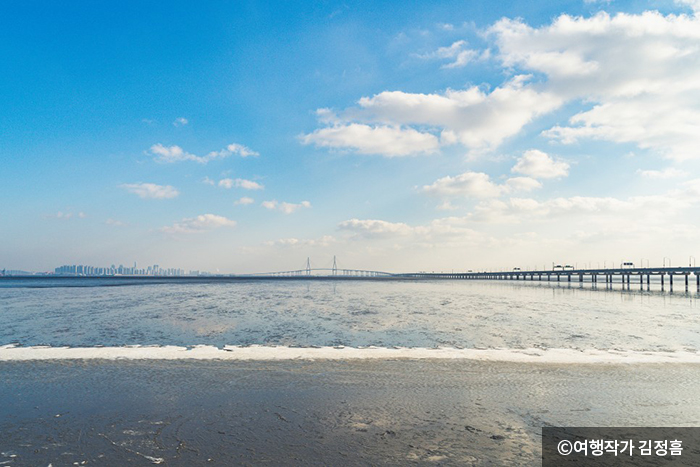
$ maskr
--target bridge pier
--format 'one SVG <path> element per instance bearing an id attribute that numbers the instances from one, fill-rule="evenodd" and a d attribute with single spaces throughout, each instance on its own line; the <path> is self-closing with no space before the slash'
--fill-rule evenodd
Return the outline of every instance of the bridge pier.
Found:
<path id="1" fill-rule="evenodd" d="M 583 274 L 579 274 L 579 282 L 582 283 L 583 281 Z"/>
<path id="2" fill-rule="evenodd" d="M 673 273 L 669 274 L 669 285 L 671 292 L 673 288 Z"/>
<path id="3" fill-rule="evenodd" d="M 687 272 L 685 275 L 685 291 L 688 292 L 689 280 Z"/>

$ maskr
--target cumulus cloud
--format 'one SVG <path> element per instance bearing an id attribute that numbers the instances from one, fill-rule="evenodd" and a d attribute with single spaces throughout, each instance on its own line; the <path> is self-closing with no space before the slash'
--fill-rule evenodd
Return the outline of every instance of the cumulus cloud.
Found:
<path id="1" fill-rule="evenodd" d="M 171 234 L 182 234 L 199 233 L 223 227 L 234 227 L 236 222 L 225 217 L 212 214 L 204 214 L 193 218 L 186 218 L 181 221 L 169 226 L 162 227 L 160 230 L 164 233 Z"/>
<path id="2" fill-rule="evenodd" d="M 177 197 L 180 193 L 175 188 L 169 185 L 159 185 L 151 183 L 135 183 L 133 184 L 122 184 L 120 187 L 131 193 L 135 194 L 143 199 L 169 199 Z"/>
<path id="3" fill-rule="evenodd" d="M 173 123 L 173 125 L 177 127 L 186 125 L 189 123 L 187 119 L 183 117 L 178 117 Z"/>
<path id="4" fill-rule="evenodd" d="M 457 197 L 455 196 L 478 198 L 491 198 L 515 191 L 529 191 L 541 187 L 541 184 L 536 180 L 526 177 L 516 177 L 508 179 L 504 184 L 498 184 L 493 182 L 488 174 L 469 171 L 456 176 L 447 176 L 439 179 L 432 184 L 423 186 L 421 191 L 428 194 L 446 197 Z"/>
<path id="5" fill-rule="evenodd" d="M 228 189 L 235 187 L 241 188 L 249 190 L 260 190 L 264 189 L 264 186 L 256 182 L 244 179 L 239 178 L 235 179 L 226 178 L 219 181 L 218 184 L 221 187 Z"/>
<path id="6" fill-rule="evenodd" d="M 340 124 L 316 130 L 301 137 L 302 144 L 313 144 L 317 146 L 335 149 L 349 149 L 361 154 L 379 154 L 392 157 L 435 153 L 439 147 L 439 140 L 435 135 L 425 132 L 421 132 L 411 128 L 402 128 L 398 126 L 387 126 L 383 125 L 373 126 L 356 123 Z"/>
<path id="7" fill-rule="evenodd" d="M 338 224 L 338 230 L 351 233 L 351 240 L 367 239 L 372 240 L 385 240 L 411 242 L 412 245 L 429 247 L 434 246 L 436 241 L 442 243 L 451 241 L 466 242 L 474 242 L 483 240 L 486 236 L 468 227 L 470 220 L 466 217 L 447 217 L 436 219 L 425 225 L 418 225 L 414 226 L 404 223 L 387 221 L 375 219 L 352 219 L 344 221 Z"/>
<path id="8" fill-rule="evenodd" d="M 241 197 L 241 198 L 235 201 L 234 204 L 237 205 L 247 205 L 252 204 L 254 203 L 254 199 L 249 197 Z"/>
<path id="9" fill-rule="evenodd" d="M 339 229 L 353 232 L 365 237 L 388 237 L 400 235 L 408 235 L 413 231 L 412 227 L 404 223 L 395 223 L 382 220 L 374 220 L 372 219 L 362 220 L 354 218 L 346 221 L 341 222 L 338 226 Z"/>
<path id="10" fill-rule="evenodd" d="M 568 176 L 569 164 L 563 161 L 556 161 L 547 154 L 538 150 L 535 149 L 526 151 L 518 160 L 516 164 L 510 171 L 526 175 L 530 177 L 545 179 Z"/>
<path id="11" fill-rule="evenodd" d="M 239 144 L 233 143 L 218 151 L 213 151 L 203 156 L 198 156 L 187 152 L 180 147 L 175 145 L 171 146 L 165 146 L 159 143 L 152 146 L 148 152 L 157 162 L 166 163 L 172 163 L 186 161 L 192 161 L 205 164 L 213 160 L 226 158 L 233 155 L 237 155 L 241 157 L 258 156 L 258 153 L 245 146 Z"/>
<path id="12" fill-rule="evenodd" d="M 265 208 L 271 210 L 277 210 L 282 212 L 286 214 L 291 214 L 302 208 L 310 208 L 312 204 L 308 201 L 303 201 L 297 204 L 293 203 L 285 202 L 279 202 L 276 200 L 271 200 L 269 201 L 264 201 L 260 204 Z"/>
<path id="13" fill-rule="evenodd" d="M 528 177 L 513 177 L 508 179 L 507 179 L 505 183 L 502 188 L 504 192 L 528 192 L 542 187 L 542 184 L 538 181 L 532 178 Z"/>
<path id="14" fill-rule="evenodd" d="M 529 198 L 512 198 L 505 200 L 496 199 L 486 200 L 479 204 L 469 218 L 475 222 L 498 223 L 521 223 L 527 221 L 554 221 L 565 216 L 588 225 L 595 223 L 620 226 L 643 225 L 655 219 L 664 226 L 672 216 L 700 203 L 700 179 L 694 179 L 683 183 L 677 188 L 659 195 L 634 196 L 623 199 L 612 197 L 597 197 L 585 196 L 559 197 L 542 201 Z"/>
<path id="15" fill-rule="evenodd" d="M 695 149 L 700 141 L 700 33 L 700 16 L 668 15 L 648 11 L 637 15 L 621 13 L 611 16 L 603 12 L 588 18 L 561 15 L 549 25 L 533 28 L 519 20 L 503 19 L 490 28 L 489 33 L 498 46 L 500 58 L 505 66 L 520 68 L 544 74 L 547 78 L 545 88 L 566 100 L 582 99 L 593 106 L 572 116 L 568 125 L 558 125 L 544 132 L 545 136 L 566 144 L 586 139 L 596 139 L 635 144 L 641 148 L 647 148 L 669 157 L 684 159 L 699 157 Z"/>
<path id="16" fill-rule="evenodd" d="M 518 75 L 489 93 L 476 85 L 464 90 L 448 90 L 444 93 L 424 94 L 408 93 L 400 91 L 386 91 L 370 97 L 364 97 L 359 100 L 358 107 L 347 109 L 339 114 L 330 113 L 327 109 L 322 109 L 319 114 L 322 121 L 331 122 L 332 126 L 320 129 L 301 138 L 304 143 L 325 147 L 353 149 L 361 153 L 391 156 L 437 152 L 441 146 L 459 143 L 474 151 L 482 151 L 494 148 L 507 138 L 516 134 L 537 116 L 558 108 L 562 102 L 561 98 L 552 93 L 542 92 L 526 84 L 531 77 L 527 75 Z"/>
<path id="17" fill-rule="evenodd" d="M 320 122 L 329 126 L 303 136 L 302 141 L 322 147 L 343 148 L 367 154 L 398 155 L 432 153 L 447 144 L 461 144 L 472 152 L 491 151 L 540 116 L 561 108 L 564 103 L 577 103 L 578 110 L 568 120 L 543 131 L 545 137 L 566 144 L 592 139 L 632 144 L 678 160 L 700 157 L 697 148 L 700 142 L 700 15 L 664 15 L 658 12 L 648 11 L 640 14 L 608 14 L 604 12 L 588 17 L 561 15 L 548 24 L 532 27 L 521 20 L 501 19 L 488 28 L 485 37 L 506 72 L 515 75 L 492 90 L 477 86 L 424 94 L 395 90 L 361 98 L 355 106 L 333 113 L 324 108 L 319 114 Z M 441 57 L 452 60 L 448 66 L 460 66 L 473 57 L 462 40 L 423 57 Z M 409 135 L 421 141 L 414 151 L 405 143 L 394 149 L 393 141 Z M 679 0 L 698 12 L 698 0 Z"/>

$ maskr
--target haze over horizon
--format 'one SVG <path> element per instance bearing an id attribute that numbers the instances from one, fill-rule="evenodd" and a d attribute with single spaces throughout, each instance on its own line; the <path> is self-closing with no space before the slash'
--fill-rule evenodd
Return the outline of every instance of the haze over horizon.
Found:
<path id="1" fill-rule="evenodd" d="M 235 273 L 301 269 L 309 256 L 314 267 L 329 267 L 337 254 L 339 267 L 391 271 L 494 269 L 558 264 L 617 264 L 624 261 L 687 265 L 693 255 L 700 257 L 700 57 L 700 1 L 579 1 L 559 2 L 347 2 L 299 3 L 243 2 L 204 4 L 176 1 L 165 6 L 128 1 L 117 4 L 5 2 L 0 23 L 0 161 L 0 268 L 45 271 L 64 265 L 158 264 L 168 267 Z"/>

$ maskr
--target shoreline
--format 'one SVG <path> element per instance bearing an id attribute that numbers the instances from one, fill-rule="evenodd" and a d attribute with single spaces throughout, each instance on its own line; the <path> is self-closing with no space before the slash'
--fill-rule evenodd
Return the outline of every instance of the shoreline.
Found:
<path id="1" fill-rule="evenodd" d="M 375 347 L 297 347 L 253 345 L 249 346 L 222 346 L 198 345 L 187 347 L 169 345 L 165 346 L 65 347 L 37 346 L 23 347 L 10 344 L 0 346 L 0 361 L 86 360 L 202 360 L 253 361 L 281 361 L 304 360 L 314 361 L 337 360 L 466 360 L 490 362 L 537 363 L 552 364 L 647 364 L 670 363 L 700 364 L 700 353 L 687 351 L 649 351 L 582 349 L 545 349 L 539 348 L 517 349 L 485 349 L 441 347 L 437 348 Z"/>

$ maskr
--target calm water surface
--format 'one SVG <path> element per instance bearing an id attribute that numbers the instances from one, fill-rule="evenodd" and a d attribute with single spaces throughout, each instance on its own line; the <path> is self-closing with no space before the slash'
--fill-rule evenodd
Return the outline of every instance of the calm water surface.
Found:
<path id="1" fill-rule="evenodd" d="M 700 313 L 697 294 L 613 289 L 530 283 L 475 281 L 208 281 L 97 279 L 66 278 L 49 280 L 4 278 L 0 283 L 0 344 L 71 346 L 171 345 L 228 345 L 341 346 L 505 348 L 531 348 L 613 349 L 643 351 L 700 350 Z"/>

